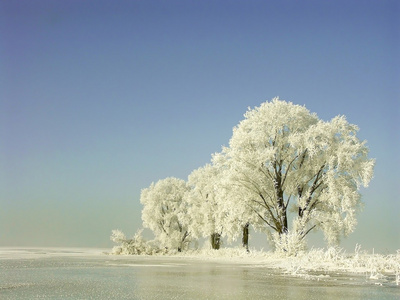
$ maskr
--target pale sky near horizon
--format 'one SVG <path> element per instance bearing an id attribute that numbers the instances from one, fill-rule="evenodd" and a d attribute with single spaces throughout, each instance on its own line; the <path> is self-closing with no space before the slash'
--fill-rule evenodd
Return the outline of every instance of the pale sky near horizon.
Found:
<path id="1" fill-rule="evenodd" d="M 233 127 L 239 123 L 247 109 L 278 96 L 282 99 L 305 106 L 325 121 L 341 113 L 360 128 L 359 137 L 368 140 L 370 156 L 377 159 L 374 178 L 367 189 L 362 190 L 364 206 L 356 231 L 340 244 L 351 251 L 357 242 L 364 249 L 391 253 L 400 248 L 400 130 L 400 2 L 396 1 L 95 1 L 4 1 L 0 2 L 0 246 L 112 247 L 109 237 L 112 229 L 120 229 L 130 236 L 141 226 L 140 191 L 155 181 L 171 176 L 186 179 L 191 171 L 209 162 L 211 155 L 229 142 Z M 323 245 L 318 235 L 311 234 L 310 244 Z M 268 249 L 267 243 L 259 236 L 254 243 Z"/>

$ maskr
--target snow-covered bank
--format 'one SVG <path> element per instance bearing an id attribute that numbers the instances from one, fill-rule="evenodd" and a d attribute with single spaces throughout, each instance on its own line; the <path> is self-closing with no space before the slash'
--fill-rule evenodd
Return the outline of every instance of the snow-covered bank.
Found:
<path id="1" fill-rule="evenodd" d="M 356 246 L 354 253 L 346 253 L 342 248 L 334 247 L 326 249 L 312 249 L 308 251 L 302 252 L 295 256 L 286 256 L 279 253 L 252 250 L 249 254 L 245 249 L 239 248 L 222 248 L 219 250 L 206 249 L 198 250 L 190 250 L 183 252 L 158 253 L 154 256 L 162 256 L 177 257 L 223 262 L 251 264 L 258 267 L 264 267 L 278 269 L 282 270 L 285 274 L 307 278 L 314 278 L 309 274 L 316 273 L 332 273 L 332 272 L 365 274 L 366 278 L 372 280 L 387 278 L 395 282 L 397 286 L 400 286 L 400 250 L 395 254 L 384 255 L 372 253 L 362 250 L 360 246 Z"/>

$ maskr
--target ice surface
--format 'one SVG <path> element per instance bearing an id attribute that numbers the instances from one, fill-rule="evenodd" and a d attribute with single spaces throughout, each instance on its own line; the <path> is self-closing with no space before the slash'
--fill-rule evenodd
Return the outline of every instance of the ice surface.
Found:
<path id="1" fill-rule="evenodd" d="M 85 248 L 60 248 L 56 247 L 52 248 L 22 247 L 24 248 L 4 247 L 0 247 L 0 259 L 21 259 L 38 258 L 49 257 L 72 256 L 83 256 L 102 255 L 106 253 L 109 249 Z"/>
<path id="2" fill-rule="evenodd" d="M 143 256 L 118 256 L 104 255 L 102 249 L 0 249 L 0 299 L 7 299 L 209 299 L 382 299 L 400 299 L 400 288 L 393 283 L 393 278 L 383 278 L 371 281 L 364 273 L 360 275 L 337 272 L 308 272 L 305 277 L 287 273 L 279 269 L 273 269 L 263 262 L 259 262 L 255 259 L 238 259 L 232 260 L 185 257 Z"/>

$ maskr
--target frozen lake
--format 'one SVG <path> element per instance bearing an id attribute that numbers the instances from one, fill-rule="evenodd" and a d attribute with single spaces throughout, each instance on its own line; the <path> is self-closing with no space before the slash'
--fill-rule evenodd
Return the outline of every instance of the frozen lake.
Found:
<path id="1" fill-rule="evenodd" d="M 101 250 L 75 249 L 22 249 L 0 248 L 0 299 L 297 299 L 400 299 L 400 288 L 394 284 L 392 280 L 370 281 L 363 275 L 354 275 L 335 273 L 311 274 L 307 279 L 288 275 L 279 270 L 271 269 L 264 265 L 243 262 L 230 262 L 222 260 L 207 260 L 173 257 L 110 256 L 102 254 Z"/>

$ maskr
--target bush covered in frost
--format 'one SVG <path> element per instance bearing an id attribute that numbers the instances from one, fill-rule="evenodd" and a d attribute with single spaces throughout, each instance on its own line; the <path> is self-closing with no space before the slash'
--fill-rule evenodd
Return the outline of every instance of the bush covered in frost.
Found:
<path id="1" fill-rule="evenodd" d="M 271 261 L 275 261 L 275 266 L 284 270 L 289 274 L 297 276 L 303 276 L 309 272 L 321 271 L 328 272 L 345 272 L 364 273 L 368 279 L 375 280 L 384 278 L 389 274 L 394 275 L 396 284 L 400 286 L 400 250 L 397 250 L 397 254 L 382 255 L 382 254 L 369 253 L 361 250 L 361 246 L 357 245 L 354 254 L 347 254 L 342 247 L 331 247 L 327 249 L 312 249 L 295 257 L 283 257 L 280 261 L 273 258 L 275 255 L 271 257 Z"/>
<path id="2" fill-rule="evenodd" d="M 288 233 L 284 234 L 279 234 L 276 232 L 272 234 L 272 238 L 274 246 L 275 246 L 275 250 L 278 254 L 282 254 L 288 256 L 295 256 L 305 251 L 307 247 L 305 241 L 301 235 L 294 231 L 294 232 L 289 231 Z"/>
<path id="3" fill-rule="evenodd" d="M 132 239 L 127 239 L 124 233 L 119 230 L 112 230 L 112 234 L 110 238 L 114 243 L 119 244 L 113 247 L 111 254 L 118 255 L 153 255 L 164 251 L 158 247 L 153 241 L 147 241 L 143 238 L 142 234 L 142 230 L 138 230 Z"/>

